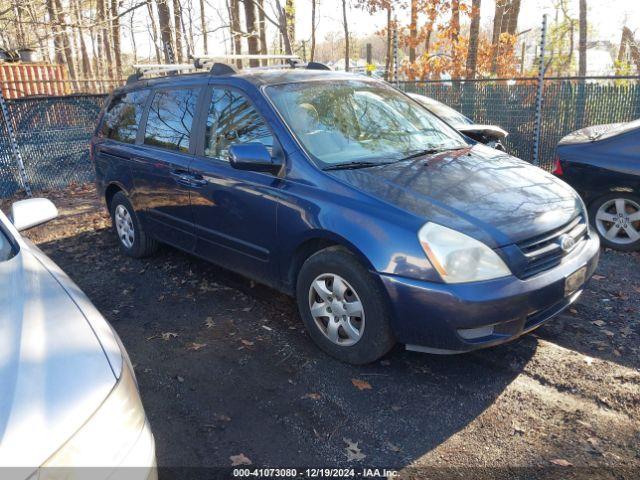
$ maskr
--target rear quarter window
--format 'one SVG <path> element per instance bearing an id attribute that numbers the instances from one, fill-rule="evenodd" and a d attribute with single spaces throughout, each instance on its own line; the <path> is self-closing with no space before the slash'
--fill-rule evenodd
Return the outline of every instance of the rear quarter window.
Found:
<path id="1" fill-rule="evenodd" d="M 135 143 L 139 125 L 147 98 L 149 94 L 149 90 L 138 90 L 115 96 L 110 103 L 104 115 L 100 133 L 103 136 L 118 141 L 128 143 Z"/>

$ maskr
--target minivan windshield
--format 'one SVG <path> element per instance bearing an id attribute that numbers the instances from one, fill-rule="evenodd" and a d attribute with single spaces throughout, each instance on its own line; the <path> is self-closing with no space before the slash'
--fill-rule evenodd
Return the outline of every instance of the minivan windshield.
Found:
<path id="1" fill-rule="evenodd" d="M 291 130 L 308 153 L 324 167 L 340 165 L 374 165 L 402 160 L 424 153 L 431 153 L 468 147 L 466 140 L 452 128 L 407 97 L 384 83 L 359 80 L 340 80 L 342 81 L 303 82 L 270 86 L 265 90 Z"/>

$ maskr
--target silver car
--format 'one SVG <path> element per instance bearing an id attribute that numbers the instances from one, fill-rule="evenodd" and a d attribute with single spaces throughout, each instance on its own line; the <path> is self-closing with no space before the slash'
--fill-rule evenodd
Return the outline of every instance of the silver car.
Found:
<path id="1" fill-rule="evenodd" d="M 19 232 L 57 217 L 57 208 L 47 199 L 30 199 L 13 203 L 10 221 L 0 210 L 0 477 L 28 479 L 79 478 L 156 478 L 155 443 L 140 398 L 131 363 L 118 336 L 77 285 L 31 242 L 21 236 Z"/>

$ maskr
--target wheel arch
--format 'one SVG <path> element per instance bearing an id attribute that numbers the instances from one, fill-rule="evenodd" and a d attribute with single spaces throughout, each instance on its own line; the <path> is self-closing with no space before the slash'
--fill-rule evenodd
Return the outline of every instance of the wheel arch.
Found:
<path id="1" fill-rule="evenodd" d="M 292 259 L 288 262 L 284 278 L 284 286 L 286 291 L 291 294 L 295 294 L 295 288 L 299 271 L 306 260 L 316 253 L 327 248 L 334 247 L 341 247 L 345 249 L 355 256 L 369 271 L 375 271 L 373 265 L 366 255 L 351 242 L 345 238 L 333 232 L 317 230 L 312 232 L 297 244 L 290 257 Z"/>
<path id="2" fill-rule="evenodd" d="M 107 186 L 104 193 L 104 198 L 108 211 L 111 207 L 111 202 L 116 193 L 121 192 L 128 196 L 127 191 L 124 186 L 120 183 L 115 181 L 111 181 Z"/>

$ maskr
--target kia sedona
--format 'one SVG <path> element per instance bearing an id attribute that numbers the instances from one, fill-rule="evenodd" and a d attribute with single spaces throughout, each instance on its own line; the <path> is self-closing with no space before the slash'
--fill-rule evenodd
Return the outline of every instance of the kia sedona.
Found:
<path id="1" fill-rule="evenodd" d="M 77 285 L 35 245 L 18 233 L 57 217 L 57 209 L 49 200 L 38 198 L 14 202 L 9 220 L 0 210 L 0 342 L 0 472 L 3 478 L 28 479 L 102 479 L 153 480 L 157 478 L 154 439 L 141 402 L 131 362 L 118 336 Z"/>
<path id="2" fill-rule="evenodd" d="M 105 106 L 91 144 L 99 192 L 109 209 L 122 253 L 136 258 L 152 254 L 160 242 L 173 246 L 294 296 L 308 334 L 323 351 L 347 363 L 362 364 L 381 358 L 398 342 L 413 350 L 437 353 L 458 353 L 504 343 L 538 327 L 577 300 L 596 267 L 599 254 L 599 238 L 590 230 L 584 203 L 572 188 L 552 175 L 521 160 L 468 139 L 406 95 L 379 80 L 328 71 L 316 67 L 235 71 L 232 67 L 218 63 L 208 72 L 135 79 L 112 93 Z"/>

